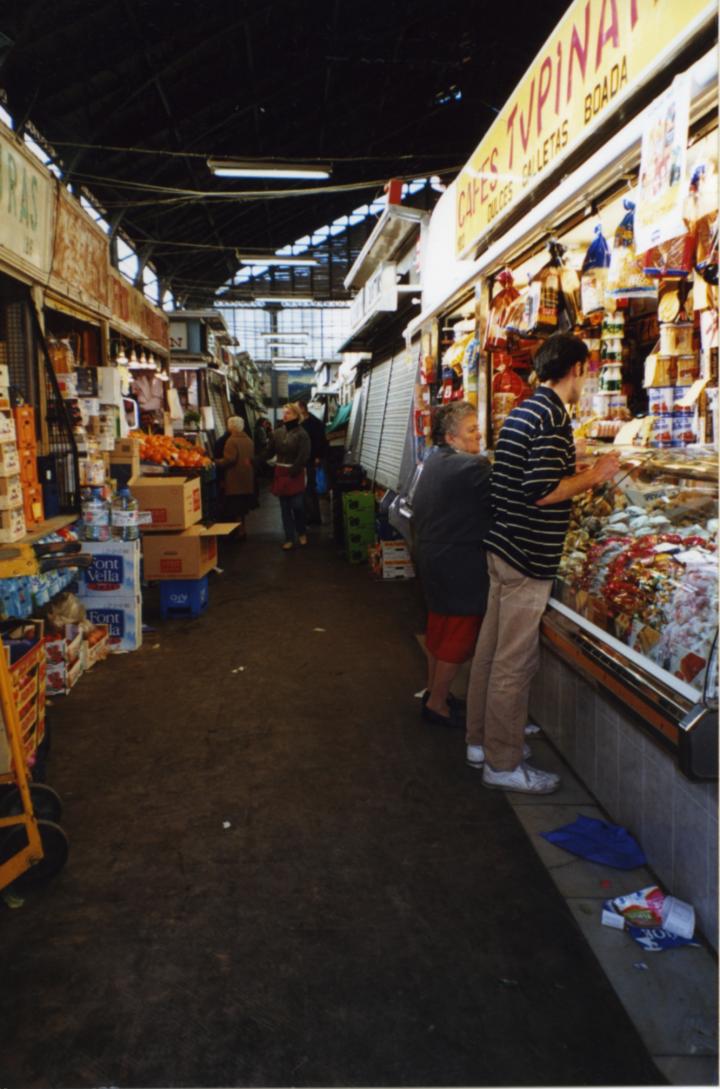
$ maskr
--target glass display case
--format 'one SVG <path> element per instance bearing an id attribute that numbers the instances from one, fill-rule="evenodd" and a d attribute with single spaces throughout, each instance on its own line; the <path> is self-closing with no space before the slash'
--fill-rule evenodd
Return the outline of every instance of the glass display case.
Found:
<path id="1" fill-rule="evenodd" d="M 678 711 L 705 698 L 716 681 L 709 668 L 717 637 L 718 615 L 717 515 L 718 497 L 718 462 L 716 450 L 689 448 L 623 452 L 621 473 L 601 489 L 579 496 L 574 502 L 570 527 L 550 607 L 571 622 L 586 652 L 599 654 L 608 668 L 632 677 L 667 706 L 674 704 Z"/>

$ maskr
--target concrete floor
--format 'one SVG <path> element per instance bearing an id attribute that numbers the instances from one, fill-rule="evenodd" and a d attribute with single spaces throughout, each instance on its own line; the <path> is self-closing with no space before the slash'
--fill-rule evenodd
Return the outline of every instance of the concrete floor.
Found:
<path id="1" fill-rule="evenodd" d="M 212 575 L 209 611 L 198 620 L 160 623 L 151 589 L 145 616 L 153 627 L 140 651 L 102 663 L 51 709 L 52 746 L 47 778 L 63 795 L 72 856 L 64 872 L 3 916 L 0 931 L 0 1085 L 6 1089 L 81 1086 L 452 1086 L 665 1084 L 673 1070 L 659 1068 L 598 963 L 585 914 L 553 881 L 561 869 L 537 853 L 531 811 L 481 787 L 476 773 L 464 766 L 462 734 L 422 724 L 412 695 L 423 683 L 422 660 L 413 637 L 422 622 L 417 584 L 373 582 L 366 568 L 346 565 L 327 535 L 315 530 L 309 549 L 287 554 L 280 551 L 278 507 L 270 497 L 250 519 L 250 540 L 223 549 L 222 574 Z M 585 805 L 573 791 L 557 804 Z"/>

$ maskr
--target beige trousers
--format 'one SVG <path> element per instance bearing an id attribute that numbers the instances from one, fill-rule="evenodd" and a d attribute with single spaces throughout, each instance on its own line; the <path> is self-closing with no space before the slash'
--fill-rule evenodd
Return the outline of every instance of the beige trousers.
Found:
<path id="1" fill-rule="evenodd" d="M 549 598 L 553 582 L 526 577 L 495 554 L 488 552 L 487 557 L 490 584 L 488 602 L 472 664 L 468 689 L 466 741 L 470 745 L 483 745 L 487 761 L 494 770 L 511 770 L 521 763 L 531 681 L 539 666 L 539 626 Z"/>

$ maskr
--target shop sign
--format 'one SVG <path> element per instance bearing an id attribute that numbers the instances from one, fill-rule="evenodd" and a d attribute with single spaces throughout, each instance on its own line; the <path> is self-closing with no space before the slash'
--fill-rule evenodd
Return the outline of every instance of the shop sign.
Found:
<path id="1" fill-rule="evenodd" d="M 105 310 L 108 306 L 109 250 L 108 240 L 102 229 L 95 224 L 71 196 L 60 190 L 56 216 L 54 253 L 52 267 L 53 276 L 61 281 L 69 296 L 93 307 Z M 54 290 L 60 290 L 59 285 L 53 284 Z"/>
<path id="2" fill-rule="evenodd" d="M 139 289 L 133 288 L 117 270 L 111 268 L 109 281 L 111 310 L 113 319 L 129 328 L 130 333 L 138 340 L 149 340 L 166 349 L 169 347 L 168 324 L 167 317 L 147 300 Z"/>
<path id="3" fill-rule="evenodd" d="M 397 284 L 397 268 L 395 263 L 382 263 L 369 278 L 353 300 L 350 311 L 350 323 L 353 336 L 369 323 L 378 312 L 394 312 L 397 308 L 398 297 Z"/>
<path id="4" fill-rule="evenodd" d="M 54 182 L 30 153 L 16 143 L 4 127 L 0 125 L 0 256 L 30 272 L 41 273 L 45 280 L 50 272 L 52 228 L 52 214 Z"/>
<path id="5" fill-rule="evenodd" d="M 458 177 L 456 196 L 456 252 L 464 258 L 491 226 L 495 226 L 546 175 L 582 143 L 587 136 L 658 70 L 667 55 L 717 11 L 714 0 L 575 0 Z"/>
<path id="6" fill-rule="evenodd" d="M 178 351 L 188 351 L 188 330 L 186 321 L 171 321 L 169 324 L 169 345 L 171 350 Z"/>

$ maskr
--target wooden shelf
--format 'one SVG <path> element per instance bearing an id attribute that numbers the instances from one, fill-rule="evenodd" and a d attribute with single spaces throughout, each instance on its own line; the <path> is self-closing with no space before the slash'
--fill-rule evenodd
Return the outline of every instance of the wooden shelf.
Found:
<path id="1" fill-rule="evenodd" d="M 35 527 L 32 532 L 25 535 L 17 544 L 31 544 L 76 522 L 80 516 L 79 514 L 64 514 L 47 520 Z"/>

